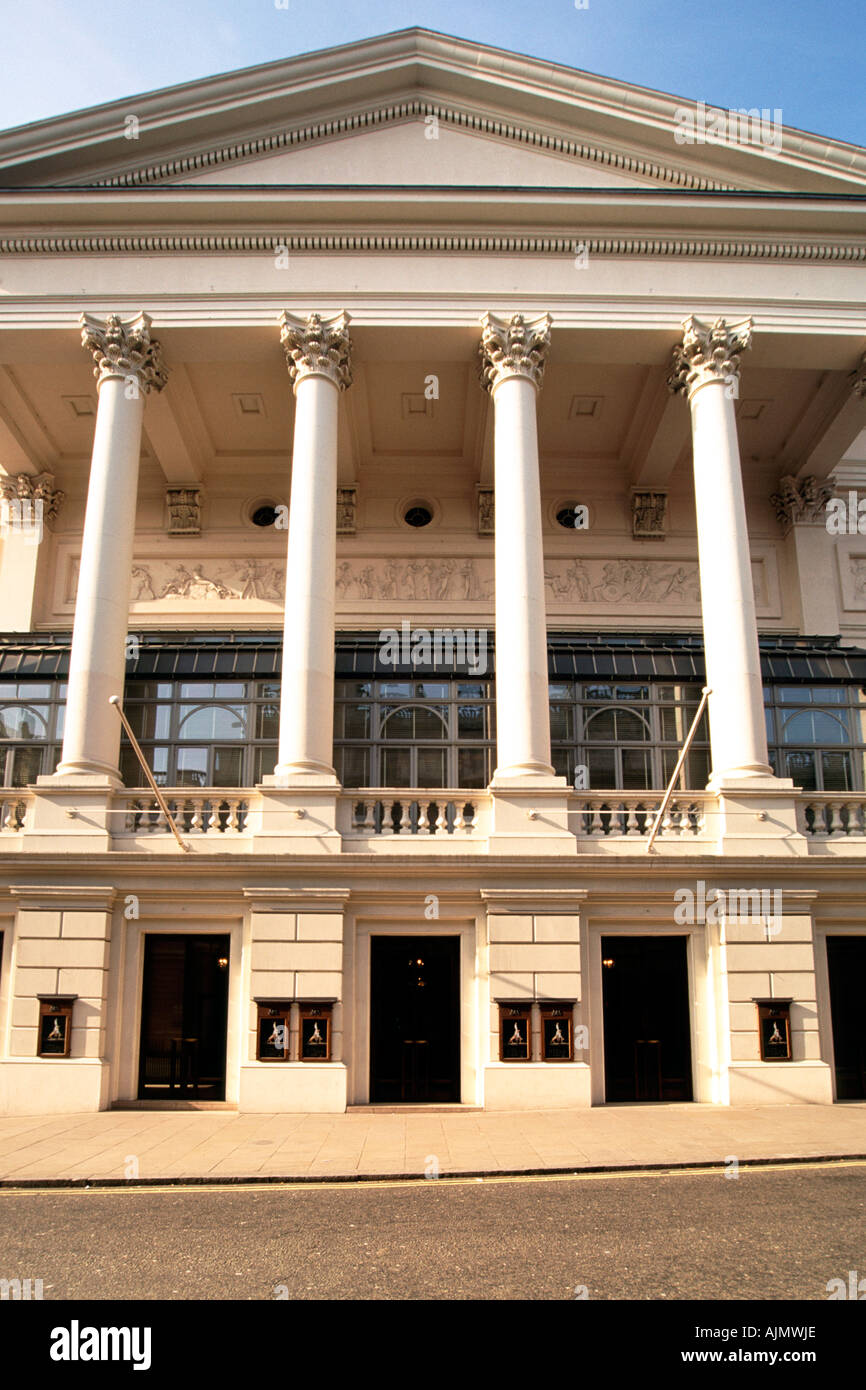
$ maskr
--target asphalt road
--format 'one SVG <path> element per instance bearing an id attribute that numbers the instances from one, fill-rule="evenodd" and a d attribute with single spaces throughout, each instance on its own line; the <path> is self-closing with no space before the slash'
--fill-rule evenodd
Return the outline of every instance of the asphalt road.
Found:
<path id="1" fill-rule="evenodd" d="M 45 1299 L 165 1299 L 574 1300 L 577 1291 L 597 1300 L 827 1300 L 827 1282 L 856 1270 L 866 1277 L 866 1164 L 835 1164 L 806 1169 L 742 1170 L 736 1179 L 715 1173 L 383 1185 L 230 1189 L 0 1192 L 0 1277 L 43 1278 Z"/>

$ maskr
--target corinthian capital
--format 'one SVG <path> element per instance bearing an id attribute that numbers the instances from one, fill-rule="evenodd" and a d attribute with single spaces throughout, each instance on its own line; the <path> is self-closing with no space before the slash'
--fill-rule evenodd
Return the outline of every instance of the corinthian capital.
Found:
<path id="1" fill-rule="evenodd" d="M 325 375 L 341 390 L 347 389 L 352 380 L 351 355 L 352 343 L 348 328 L 350 317 L 345 311 L 326 319 L 317 313 L 312 313 L 306 318 L 300 318 L 286 311 L 280 317 L 281 342 L 285 352 L 290 378 L 294 386 L 307 375 Z"/>
<path id="2" fill-rule="evenodd" d="M 167 382 L 167 372 L 161 358 L 160 344 L 150 336 L 151 317 L 143 312 L 133 318 L 125 320 L 115 313 L 103 319 L 85 313 L 80 316 L 82 344 L 92 355 L 95 363 L 94 372 L 99 387 L 109 377 L 134 378 L 138 390 L 145 394 L 151 390 L 161 391 Z"/>
<path id="3" fill-rule="evenodd" d="M 66 494 L 54 488 L 54 475 L 47 471 L 37 475 L 20 474 L 13 477 L 7 476 L 0 479 L 0 497 L 7 502 L 18 502 L 25 501 L 42 503 L 42 520 L 50 525 L 55 521 Z"/>
<path id="4" fill-rule="evenodd" d="M 671 392 L 685 391 L 689 396 L 696 389 L 710 381 L 733 382 L 739 376 L 740 354 L 750 346 L 753 322 L 751 318 L 729 325 L 721 318 L 709 325 L 692 316 L 683 322 L 683 341 L 673 349 L 668 385 Z"/>
<path id="5" fill-rule="evenodd" d="M 527 377 L 540 389 L 550 343 L 551 315 L 545 314 L 527 322 L 519 313 L 508 320 L 487 312 L 482 319 L 482 336 L 479 348 L 482 385 L 490 392 L 507 376 Z"/>

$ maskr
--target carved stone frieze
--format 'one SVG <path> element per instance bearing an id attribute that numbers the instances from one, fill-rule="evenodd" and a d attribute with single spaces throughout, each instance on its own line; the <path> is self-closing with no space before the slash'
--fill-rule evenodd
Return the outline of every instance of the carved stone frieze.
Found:
<path id="1" fill-rule="evenodd" d="M 486 390 L 491 391 L 507 376 L 519 376 L 529 379 L 540 389 L 550 345 L 551 316 L 546 314 L 527 321 L 522 314 L 516 314 L 507 319 L 487 312 L 482 319 L 482 336 L 479 348 L 481 381 Z"/>
<path id="2" fill-rule="evenodd" d="M 709 381 L 733 382 L 738 378 L 741 353 L 750 346 L 753 322 L 750 318 L 730 325 L 721 317 L 709 325 L 691 316 L 683 322 L 683 341 L 674 348 L 668 378 L 668 387 L 673 393 L 682 392 L 689 394 Z"/>
<path id="3" fill-rule="evenodd" d="M 120 377 L 134 380 L 139 390 L 146 395 L 150 390 L 161 391 L 167 382 L 167 371 L 162 361 L 159 342 L 150 337 L 151 317 L 143 312 L 133 318 L 125 320 L 113 313 L 104 319 L 85 313 L 80 316 L 82 344 L 92 355 L 95 363 L 94 372 L 98 385 L 110 377 Z"/>
<path id="4" fill-rule="evenodd" d="M 285 354 L 290 377 L 294 386 L 307 375 L 325 375 L 341 390 L 347 389 L 352 380 L 351 356 L 352 344 L 348 328 L 350 316 L 345 312 L 326 318 L 315 312 L 302 319 L 284 310 L 280 320 L 281 331 L 280 338 Z"/>

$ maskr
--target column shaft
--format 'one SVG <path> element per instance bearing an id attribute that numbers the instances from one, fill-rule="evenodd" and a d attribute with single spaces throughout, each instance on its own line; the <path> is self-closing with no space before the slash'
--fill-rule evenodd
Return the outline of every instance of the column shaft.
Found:
<path id="1" fill-rule="evenodd" d="M 121 725 L 108 703 L 110 695 L 123 693 L 141 437 L 145 394 L 152 387 L 161 390 L 166 378 L 158 358 L 158 344 L 150 341 L 148 316 L 144 315 L 127 323 L 112 315 L 106 325 L 85 317 L 84 340 L 96 357 L 99 398 L 87 500 L 71 652 L 63 752 L 57 776 L 95 775 L 117 780 Z"/>
<path id="2" fill-rule="evenodd" d="M 486 315 L 481 348 L 483 379 L 493 397 L 495 417 L 495 481 L 496 503 L 495 554 L 497 768 L 493 782 L 506 782 L 516 778 L 554 776 L 551 761 L 544 571 L 537 430 L 537 396 L 549 342 L 550 316 L 526 324 L 520 315 L 506 321 Z"/>
<path id="3" fill-rule="evenodd" d="M 350 383 L 348 317 L 345 313 L 323 321 L 318 314 L 303 320 L 284 313 L 282 337 L 296 398 L 286 578 L 279 749 L 275 774 L 280 780 L 299 777 L 317 781 L 337 782 L 332 762 L 334 683 L 337 443 L 339 393 Z"/>
<path id="4" fill-rule="evenodd" d="M 752 778 L 773 776 L 768 759 L 756 614 L 744 496 L 734 408 L 739 370 L 739 352 L 749 345 L 751 324 L 728 328 L 722 320 L 711 326 L 687 320 L 683 347 L 676 349 L 672 389 L 687 389 L 691 413 L 702 612 L 707 682 L 712 692 L 709 703 L 712 762 L 711 787 Z"/>

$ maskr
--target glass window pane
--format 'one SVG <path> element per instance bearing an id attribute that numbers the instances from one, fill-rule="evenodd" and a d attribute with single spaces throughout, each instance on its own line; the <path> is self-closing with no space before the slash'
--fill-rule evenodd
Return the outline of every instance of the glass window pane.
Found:
<path id="1" fill-rule="evenodd" d="M 651 768 L 651 756 L 648 750 L 624 749 L 622 753 L 623 780 L 622 785 L 625 790 L 642 790 L 652 786 Z"/>
<path id="2" fill-rule="evenodd" d="M 170 726 L 171 706 L 167 704 L 132 703 L 124 706 L 124 711 L 135 735 L 139 740 L 166 739 L 170 736 Z"/>
<path id="3" fill-rule="evenodd" d="M 630 710 L 620 709 L 616 711 L 616 735 L 618 741 L 645 742 L 649 739 L 650 733 L 645 719 L 641 718 L 639 714 L 632 714 Z"/>
<path id="4" fill-rule="evenodd" d="M 370 785 L 369 766 L 369 751 L 363 748 L 353 747 L 344 747 L 336 751 L 335 766 L 339 779 L 344 787 L 364 787 Z"/>
<path id="5" fill-rule="evenodd" d="M 371 707 L 367 705 L 346 705 L 342 707 L 343 723 L 342 736 L 348 738 L 370 738 L 370 723 Z"/>
<path id="6" fill-rule="evenodd" d="M 710 759 L 709 750 L 700 749 L 693 746 L 686 759 L 686 765 L 688 773 L 686 781 L 686 786 L 691 789 L 700 789 L 705 788 L 709 780 L 710 772 Z"/>
<path id="7" fill-rule="evenodd" d="M 813 753 L 804 750 L 787 750 L 785 756 L 786 776 L 792 778 L 795 784 L 806 791 L 813 791 L 817 789 L 816 771 Z"/>
<path id="8" fill-rule="evenodd" d="M 587 751 L 586 758 L 589 771 L 589 784 L 592 789 L 612 789 L 617 786 L 616 763 L 616 755 L 614 749 L 592 749 Z"/>
<path id="9" fill-rule="evenodd" d="M 446 739 L 448 734 L 447 725 L 447 708 L 443 706 L 436 707 L 424 706 L 419 706 L 414 708 L 414 732 L 413 736 L 417 739 Z"/>
<path id="10" fill-rule="evenodd" d="M 194 706 L 180 705 L 180 723 L 178 736 L 182 739 L 213 740 L 239 739 L 246 737 L 246 709 L 238 706 Z"/>
<path id="11" fill-rule="evenodd" d="M 553 747 L 552 752 L 552 762 L 556 776 L 565 776 L 571 786 L 574 778 L 574 753 L 572 749 Z"/>
<path id="12" fill-rule="evenodd" d="M 570 682 L 549 682 L 549 699 L 552 701 L 568 701 L 573 699 L 573 689 Z"/>
<path id="13" fill-rule="evenodd" d="M 448 698 L 450 694 L 450 684 L 447 682 L 417 682 L 416 695 L 422 698 L 439 700 Z"/>
<path id="14" fill-rule="evenodd" d="M 837 744 L 848 743 L 849 737 L 844 714 L 834 715 L 816 710 L 807 710 L 790 716 L 784 724 L 783 738 L 786 743 L 825 744 Z"/>
<path id="15" fill-rule="evenodd" d="M 12 750 L 12 774 L 11 785 L 15 787 L 23 787 L 35 782 L 37 777 L 43 770 L 43 759 L 45 750 L 41 747 L 20 747 Z"/>
<path id="16" fill-rule="evenodd" d="M 389 747 L 382 750 L 381 758 L 382 762 L 382 785 L 389 788 L 406 787 L 411 785 L 410 774 L 410 749 Z"/>
<path id="17" fill-rule="evenodd" d="M 177 787 L 202 787 L 207 785 L 208 777 L 208 749 L 204 747 L 193 748 L 185 747 L 177 750 Z"/>
<path id="18" fill-rule="evenodd" d="M 458 749 L 458 788 L 481 788 L 486 786 L 488 782 L 487 771 L 487 749 Z"/>
<path id="19" fill-rule="evenodd" d="M 8 705 L 0 709 L 0 738 L 29 740 L 46 738 L 48 734 L 48 706 L 41 707 Z"/>
<path id="20" fill-rule="evenodd" d="M 615 698 L 619 701 L 643 701 L 649 699 L 649 690 L 647 686 L 628 686 L 616 686 Z"/>
<path id="21" fill-rule="evenodd" d="M 386 706 L 382 710 L 382 716 L 381 737 L 390 740 L 404 740 L 412 737 L 414 724 L 412 706 L 403 706 L 396 709 Z"/>
<path id="22" fill-rule="evenodd" d="M 264 776 L 272 774 L 276 765 L 278 749 L 276 744 L 255 749 L 254 770 L 254 784 L 260 784 Z"/>
<path id="23" fill-rule="evenodd" d="M 479 739 L 485 737 L 486 729 L 486 707 L 482 705 L 459 705 L 458 710 L 458 739 Z"/>
<path id="24" fill-rule="evenodd" d="M 457 682 L 456 694 L 458 699 L 486 699 L 489 695 L 489 686 L 485 683 L 480 682 L 475 683 Z"/>
<path id="25" fill-rule="evenodd" d="M 256 705 L 256 738 L 277 738 L 279 733 L 279 702 Z"/>
<path id="26" fill-rule="evenodd" d="M 52 685 L 48 683 L 37 683 L 23 682 L 18 685 L 18 698 L 23 700 L 40 701 L 51 701 L 53 690 Z"/>
<path id="27" fill-rule="evenodd" d="M 613 709 L 595 710 L 589 708 L 586 712 L 586 738 L 595 741 L 614 741 L 616 734 L 615 713 Z"/>
<path id="28" fill-rule="evenodd" d="M 551 705 L 550 713 L 551 739 L 559 741 L 567 741 L 573 737 L 572 728 L 572 707 L 567 705 Z"/>
<path id="29" fill-rule="evenodd" d="M 180 699 L 203 700 L 215 697 L 214 682 L 192 682 L 190 683 L 182 683 L 180 687 Z"/>
<path id="30" fill-rule="evenodd" d="M 260 681 L 257 686 L 257 695 L 259 699 L 270 701 L 279 702 L 280 696 L 280 685 L 279 681 Z"/>
<path id="31" fill-rule="evenodd" d="M 242 785 L 242 771 L 243 749 L 238 747 L 232 748 L 217 747 L 214 751 L 213 770 L 213 786 L 236 787 Z"/>
<path id="32" fill-rule="evenodd" d="M 413 686 L 412 682 L 405 682 L 383 681 L 380 684 L 380 694 L 383 699 L 408 699 L 412 697 L 413 693 Z"/>
<path id="33" fill-rule="evenodd" d="M 848 704 L 847 686 L 817 686 L 812 688 L 812 702 L 819 704 Z"/>
<path id="34" fill-rule="evenodd" d="M 336 680 L 335 685 L 335 692 L 337 697 L 354 699 L 370 697 L 372 693 L 372 682 L 366 682 L 354 680 Z"/>
<path id="35" fill-rule="evenodd" d="M 446 757 L 446 750 L 441 748 L 419 748 L 417 755 L 418 772 L 417 777 L 417 786 L 432 788 L 440 788 L 448 785 Z"/>
<path id="36" fill-rule="evenodd" d="M 851 789 L 851 771 L 849 753 L 824 752 L 821 756 L 822 763 L 823 785 L 825 791 L 847 791 Z"/>

